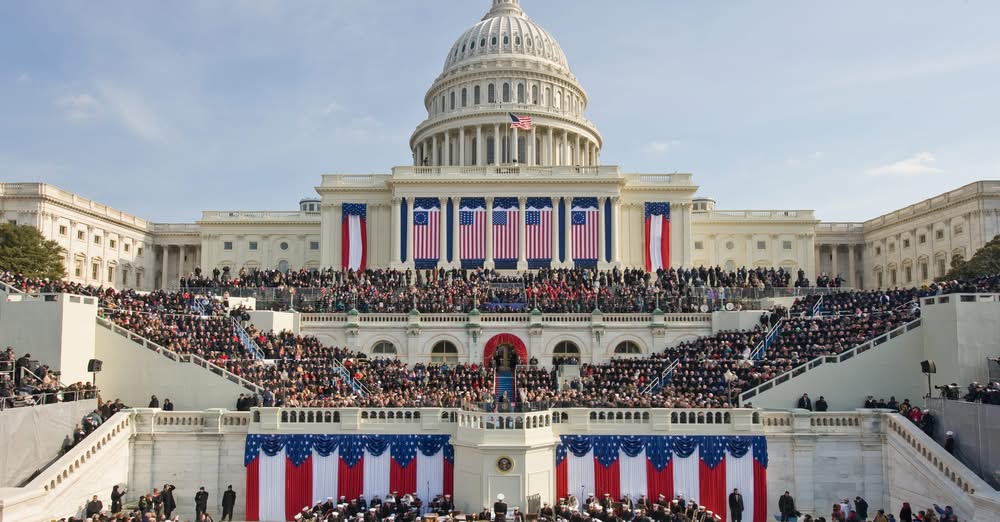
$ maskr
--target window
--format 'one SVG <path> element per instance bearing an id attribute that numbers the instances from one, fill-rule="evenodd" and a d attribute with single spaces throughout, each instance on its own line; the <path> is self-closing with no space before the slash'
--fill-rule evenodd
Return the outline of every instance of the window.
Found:
<path id="1" fill-rule="evenodd" d="M 756 244 L 756 248 L 759 250 L 766 250 L 766 241 L 757 241 Z"/>
<path id="2" fill-rule="evenodd" d="M 448 341 L 440 341 L 434 345 L 431 352 L 431 363 L 437 363 L 456 364 L 458 361 L 458 351 L 456 346 L 452 343 Z"/>
<path id="3" fill-rule="evenodd" d="M 444 94 L 442 94 L 440 98 L 440 111 L 443 112 L 445 111 L 446 103 L 446 98 Z"/>
<path id="4" fill-rule="evenodd" d="M 397 353 L 395 345 L 390 342 L 386 341 L 378 341 L 372 348 L 370 352 L 373 355 L 387 355 L 391 354 L 393 355 Z"/>
<path id="5" fill-rule="evenodd" d="M 503 44 L 504 46 L 508 46 L 510 42 L 509 36 L 508 35 L 504 35 L 503 40 Z"/>
<path id="6" fill-rule="evenodd" d="M 702 250 L 703 248 L 703 242 L 701 241 L 695 241 L 694 244 L 694 249 L 697 250 Z"/>
<path id="7" fill-rule="evenodd" d="M 110 239 L 109 242 L 109 247 L 113 249 L 116 248 L 117 248 L 117 241 L 114 239 Z"/>
<path id="8" fill-rule="evenodd" d="M 516 46 L 520 46 L 521 44 L 521 40 L 520 36 L 515 36 L 515 44 Z"/>
<path id="9" fill-rule="evenodd" d="M 525 102 L 525 91 L 524 84 L 518 84 L 517 89 L 517 103 L 522 104 L 526 103 Z"/>
<path id="10" fill-rule="evenodd" d="M 888 246 L 888 251 L 889 253 L 893 253 L 895 250 L 895 243 L 889 243 Z"/>
<path id="11" fill-rule="evenodd" d="M 466 108 L 467 104 L 467 88 L 462 88 L 461 93 L 461 106 Z"/>
<path id="12" fill-rule="evenodd" d="M 81 259 L 76 259 L 74 263 L 74 273 L 75 277 L 82 277 L 83 264 L 83 260 Z"/>
<path id="13" fill-rule="evenodd" d="M 941 229 L 935 231 L 935 238 L 938 240 L 940 240 L 944 238 L 944 231 Z"/>
<path id="14" fill-rule="evenodd" d="M 100 273 L 100 266 L 98 262 L 93 262 L 92 265 L 92 271 L 91 278 L 95 280 L 99 279 Z"/>
<path id="15" fill-rule="evenodd" d="M 142 284 L 142 273 L 137 272 L 135 276 L 135 288 L 141 288 Z"/>
<path id="16" fill-rule="evenodd" d="M 943 277 L 946 273 L 946 266 L 945 261 L 943 258 L 937 260 L 937 276 L 939 277 Z"/>
<path id="17" fill-rule="evenodd" d="M 920 267 L 920 276 L 921 280 L 927 280 L 928 278 L 928 266 L 926 262 L 924 262 L 919 265 Z"/>
<path id="18" fill-rule="evenodd" d="M 907 266 L 905 267 L 904 268 L 904 272 L 905 282 L 909 284 L 912 280 L 912 267 L 908 266 Z"/>
<path id="19" fill-rule="evenodd" d="M 143 254 L 143 247 L 139 246 L 137 250 L 137 256 L 142 256 Z"/>
<path id="20" fill-rule="evenodd" d="M 893 287 L 897 285 L 897 273 L 895 269 L 890 269 L 889 274 L 890 286 L 894 286 Z"/>
<path id="21" fill-rule="evenodd" d="M 107 282 L 112 283 L 116 282 L 115 281 L 115 267 L 110 265 L 107 271 Z"/>
<path id="22" fill-rule="evenodd" d="M 80 230 L 78 231 L 77 232 L 77 239 L 80 240 L 85 240 L 85 232 L 81 230 Z"/>
<path id="23" fill-rule="evenodd" d="M 476 48 L 476 41 L 474 40 L 472 40 L 469 45 L 469 47 L 470 51 Z"/>
<path id="24" fill-rule="evenodd" d="M 792 241 L 788 240 L 786 240 L 782 242 L 782 246 L 783 250 L 792 250 L 792 245 L 793 245 Z"/>
<path id="25" fill-rule="evenodd" d="M 58 233 L 62 236 L 66 236 L 67 234 L 67 226 L 63 225 L 60 225 L 58 229 Z"/>
<path id="26" fill-rule="evenodd" d="M 129 252 L 130 250 L 130 245 L 129 243 L 125 243 L 124 242 L 123 247 L 124 252 Z"/>
<path id="27" fill-rule="evenodd" d="M 579 355 L 580 353 L 579 347 L 574 343 L 570 341 L 562 341 L 557 344 L 554 349 L 553 354 L 556 356 Z"/>
<path id="28" fill-rule="evenodd" d="M 256 241 L 250 241 L 249 244 L 249 250 L 257 250 L 258 248 L 258 242 Z"/>
<path id="29" fill-rule="evenodd" d="M 877 287 L 882 289 L 883 285 L 883 276 L 882 272 L 878 272 L 876 273 L 877 279 Z"/>
<path id="30" fill-rule="evenodd" d="M 641 354 L 642 352 L 639 346 L 635 342 L 629 341 L 623 341 L 616 346 L 614 353 L 617 354 Z"/>
<path id="31" fill-rule="evenodd" d="M 729 250 L 733 250 L 735 246 L 734 242 L 730 241 L 727 241 L 725 245 L 728 251 Z"/>
<path id="32" fill-rule="evenodd" d="M 223 249 L 228 251 L 233 249 L 233 243 L 230 241 L 225 241 L 223 244 Z"/>
<path id="33" fill-rule="evenodd" d="M 473 94 L 473 103 L 474 105 L 478 105 L 482 102 L 480 101 L 481 95 L 481 87 L 477 85 L 477 86 L 474 87 Z"/>
<path id="34" fill-rule="evenodd" d="M 491 46 L 496 46 L 497 44 L 497 37 L 495 36 L 494 35 L 491 39 Z"/>
<path id="35" fill-rule="evenodd" d="M 902 247 L 905 248 L 909 248 L 910 244 L 910 240 L 909 239 L 905 239 L 904 238 Z"/>
<path id="36" fill-rule="evenodd" d="M 319 242 L 317 241 L 311 241 L 309 244 L 310 251 L 311 250 L 319 250 Z"/>
<path id="37" fill-rule="evenodd" d="M 875 254 L 876 256 L 881 255 L 881 248 L 880 246 L 876 246 L 875 249 Z"/>
<path id="38" fill-rule="evenodd" d="M 484 38 L 483 37 L 480 41 L 480 47 L 485 47 L 486 45 L 486 39 Z"/>
<path id="39" fill-rule="evenodd" d="M 920 234 L 918 237 L 918 243 L 921 244 L 925 244 L 926 242 L 926 235 L 924 234 Z"/>
<path id="40" fill-rule="evenodd" d="M 532 86 L 532 99 L 531 103 L 535 105 L 539 105 L 539 89 L 537 85 L 533 85 L 535 86 Z"/>
<path id="41" fill-rule="evenodd" d="M 961 235 L 963 232 L 963 226 L 962 224 L 958 224 L 953 226 L 953 234 L 956 235 Z"/>
<path id="42" fill-rule="evenodd" d="M 496 103 L 496 88 L 494 84 L 489 84 L 487 91 L 487 103 L 491 104 Z"/>
<path id="43" fill-rule="evenodd" d="M 286 242 L 281 242 L 279 246 L 280 249 L 284 251 L 289 249 L 289 244 Z"/>
<path id="44" fill-rule="evenodd" d="M 449 105 L 450 110 L 455 110 L 456 103 L 456 99 L 455 92 L 453 91 L 451 92 L 450 93 L 450 107 Z"/>
<path id="45" fill-rule="evenodd" d="M 502 103 L 509 103 L 511 98 L 511 91 L 509 83 L 504 83 L 502 87 Z"/>
<path id="46" fill-rule="evenodd" d="M 93 240 L 94 244 L 99 245 L 101 244 L 101 240 L 102 240 L 101 236 L 95 235 L 93 238 Z"/>

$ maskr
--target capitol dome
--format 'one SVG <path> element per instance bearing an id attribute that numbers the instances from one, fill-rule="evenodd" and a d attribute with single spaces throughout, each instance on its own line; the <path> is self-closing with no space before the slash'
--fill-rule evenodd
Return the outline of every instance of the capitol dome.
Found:
<path id="1" fill-rule="evenodd" d="M 588 102 L 587 94 L 571 72 L 566 56 L 556 39 L 527 16 L 517 0 L 492 0 L 492 5 L 482 20 L 463 32 L 449 50 L 442 72 L 427 91 L 424 100 L 427 117 L 411 134 L 410 145 L 414 165 L 423 167 L 556 166 L 592 167 L 598 165 L 603 141 L 595 125 L 584 117 Z"/>
<path id="2" fill-rule="evenodd" d="M 501 57 L 511 57 L 521 59 L 530 59 L 549 64 L 568 73 L 569 67 L 566 56 L 556 40 L 546 31 L 527 17 L 517 0 L 494 0 L 492 9 L 484 16 L 482 20 L 464 32 L 453 45 L 446 59 L 443 73 L 477 60 Z"/>

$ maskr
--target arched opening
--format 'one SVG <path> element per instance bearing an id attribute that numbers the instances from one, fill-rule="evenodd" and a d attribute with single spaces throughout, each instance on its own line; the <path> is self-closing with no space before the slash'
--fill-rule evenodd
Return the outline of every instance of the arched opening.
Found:
<path id="1" fill-rule="evenodd" d="M 555 347 L 553 351 L 553 364 L 557 365 L 564 364 L 574 364 L 579 362 L 580 350 L 578 346 L 571 341 L 560 341 Z"/>
<path id="2" fill-rule="evenodd" d="M 524 84 L 518 84 L 517 89 L 517 103 L 521 104 L 525 104 L 525 89 Z"/>
<path id="3" fill-rule="evenodd" d="M 289 268 L 289 264 L 287 260 L 283 260 L 278 263 L 278 271 L 282 273 L 287 273 Z"/>
<path id="4" fill-rule="evenodd" d="M 638 344 L 632 341 L 621 341 L 615 348 L 614 353 L 616 354 L 637 355 L 642 353 L 642 351 Z"/>
<path id="5" fill-rule="evenodd" d="M 509 103 L 511 98 L 511 89 L 509 83 L 504 83 L 502 87 L 502 101 L 505 103 Z"/>
<path id="6" fill-rule="evenodd" d="M 481 89 L 478 85 L 474 87 L 473 92 L 473 104 L 478 106 L 481 102 Z"/>
<path id="7" fill-rule="evenodd" d="M 462 88 L 461 93 L 461 105 L 463 108 L 467 106 L 467 90 L 466 88 Z"/>
<path id="8" fill-rule="evenodd" d="M 371 348 L 370 353 L 373 355 L 397 355 L 397 350 L 394 344 L 388 341 L 379 341 Z"/>
<path id="9" fill-rule="evenodd" d="M 513 370 L 516 365 L 527 363 L 527 349 L 523 341 L 515 335 L 511 334 L 499 334 L 492 337 L 484 346 L 484 364 L 498 369 L 502 371 Z"/>
<path id="10" fill-rule="evenodd" d="M 456 346 L 449 341 L 439 341 L 432 347 L 430 360 L 432 363 L 458 364 L 458 350 Z"/>
<path id="11" fill-rule="evenodd" d="M 489 84 L 487 90 L 487 99 L 490 104 L 496 103 L 496 88 L 494 84 Z"/>

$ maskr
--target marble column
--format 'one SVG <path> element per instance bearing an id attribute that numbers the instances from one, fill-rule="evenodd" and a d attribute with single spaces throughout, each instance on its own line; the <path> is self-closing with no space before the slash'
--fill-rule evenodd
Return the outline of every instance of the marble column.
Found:
<path id="1" fill-rule="evenodd" d="M 830 276 L 832 280 L 839 275 L 838 256 L 839 245 L 835 244 L 830 246 L 831 252 L 831 272 Z"/>
<path id="2" fill-rule="evenodd" d="M 518 128 L 512 129 L 511 140 L 508 146 L 509 151 L 509 155 L 511 159 L 510 163 L 520 165 L 521 163 L 520 153 L 518 142 Z"/>
<path id="3" fill-rule="evenodd" d="M 545 156 L 547 160 L 546 162 L 548 166 L 555 165 L 554 144 L 554 132 L 552 127 L 547 128 L 547 140 L 546 145 Z"/>
<path id="4" fill-rule="evenodd" d="M 500 126 L 495 123 L 493 132 L 494 146 L 494 165 L 501 165 L 500 150 Z"/>
<path id="5" fill-rule="evenodd" d="M 162 251 L 161 270 L 161 289 L 168 289 L 168 280 L 167 275 L 168 267 L 169 245 L 160 246 Z M 85 267 L 85 276 L 90 276 L 90 267 Z"/>
<path id="6" fill-rule="evenodd" d="M 527 270 L 528 267 L 526 255 L 526 207 L 527 197 L 522 196 L 518 198 L 519 206 L 519 212 L 518 217 L 519 221 L 518 226 L 518 244 L 519 242 L 517 269 L 520 270 Z"/>
<path id="7" fill-rule="evenodd" d="M 432 136 L 432 165 L 437 166 L 441 165 L 438 150 L 437 136 L 436 134 Z"/>
<path id="8" fill-rule="evenodd" d="M 447 243 L 447 234 L 448 230 L 447 223 L 447 209 L 448 197 L 439 197 L 440 212 L 439 217 L 439 256 L 438 267 L 448 266 Z"/>
<path id="9" fill-rule="evenodd" d="M 815 274 L 813 280 L 810 282 L 815 285 L 816 280 L 822 273 L 822 266 L 821 245 L 817 243 L 814 247 L 814 254 Z"/>
<path id="10" fill-rule="evenodd" d="M 331 259 L 331 267 L 337 270 L 341 269 L 343 264 L 342 259 L 343 252 L 342 241 L 343 227 L 341 226 L 342 220 L 342 202 L 334 202 L 331 206 L 331 214 L 328 221 L 327 237 L 323 237 L 320 241 L 328 241 L 333 244 L 329 250 L 332 254 Z M 396 243 L 398 251 L 398 206 L 394 214 L 395 226 L 393 229 L 393 236 L 397 238 Z M 394 260 L 398 261 L 398 255 Z"/>
<path id="11" fill-rule="evenodd" d="M 606 197 L 598 197 L 598 263 L 598 267 L 601 268 L 607 265 L 606 258 L 606 228 L 605 203 L 607 199 Z"/>
<path id="12" fill-rule="evenodd" d="M 450 133 L 446 132 L 444 135 L 444 157 L 442 163 L 443 166 L 452 166 L 451 146 L 451 142 Z"/>
<path id="13" fill-rule="evenodd" d="M 847 245 L 848 257 L 848 275 L 846 278 L 846 286 L 849 288 L 856 288 L 855 259 L 856 253 L 854 244 Z"/>
<path id="14" fill-rule="evenodd" d="M 485 242 L 484 249 L 485 253 L 484 268 L 491 269 L 495 267 L 493 255 L 493 214 L 492 210 L 494 197 L 490 196 L 485 198 L 486 203 L 485 220 Z"/>
<path id="15" fill-rule="evenodd" d="M 483 145 L 483 141 L 482 126 L 477 124 L 476 129 L 476 165 L 479 166 L 485 165 L 484 156 L 485 147 Z"/>
<path id="16" fill-rule="evenodd" d="M 407 198 L 407 230 L 406 253 L 407 251 L 406 265 L 412 267 L 414 262 L 413 256 L 414 254 L 414 225 L 413 221 L 414 211 L 415 197 L 411 196 Z"/>
<path id="17" fill-rule="evenodd" d="M 565 236 L 564 240 L 565 250 L 565 267 L 573 267 L 573 251 L 572 247 L 573 243 L 572 224 L 572 197 L 568 197 L 564 199 L 566 203 L 564 212 L 565 222 Z"/>
<path id="18" fill-rule="evenodd" d="M 580 165 L 583 163 L 580 145 L 580 135 L 577 134 L 575 137 L 574 152 L 574 160 L 573 165 Z"/>
<path id="19" fill-rule="evenodd" d="M 528 164 L 532 166 L 537 165 L 537 143 L 536 128 L 532 126 L 530 137 L 530 148 L 528 160 Z"/>
<path id="20" fill-rule="evenodd" d="M 393 197 L 391 205 L 391 218 L 390 229 L 391 251 L 391 263 L 394 267 L 398 267 L 401 263 L 401 239 L 400 235 L 401 227 L 401 197 Z M 342 265 L 340 258 L 342 254 L 334 253 L 334 269 L 340 269 Z"/>
<path id="21" fill-rule="evenodd" d="M 465 128 L 461 127 L 459 130 L 459 157 L 458 166 L 466 166 L 466 145 Z"/>

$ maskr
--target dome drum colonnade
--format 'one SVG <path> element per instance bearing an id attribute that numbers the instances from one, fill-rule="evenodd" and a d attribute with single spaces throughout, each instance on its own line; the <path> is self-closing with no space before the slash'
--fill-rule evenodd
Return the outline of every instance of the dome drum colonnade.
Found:
<path id="1" fill-rule="evenodd" d="M 483 166 L 487 165 L 570 166 L 597 166 L 603 141 L 595 126 L 583 116 L 587 103 L 587 95 L 570 71 L 566 57 L 554 38 L 527 17 L 516 0 L 494 0 L 492 8 L 482 20 L 464 33 L 451 48 L 442 73 L 427 92 L 424 103 L 429 116 L 413 133 L 410 143 L 414 166 Z M 529 131 L 510 128 L 510 113 L 533 118 L 534 127 Z"/>

